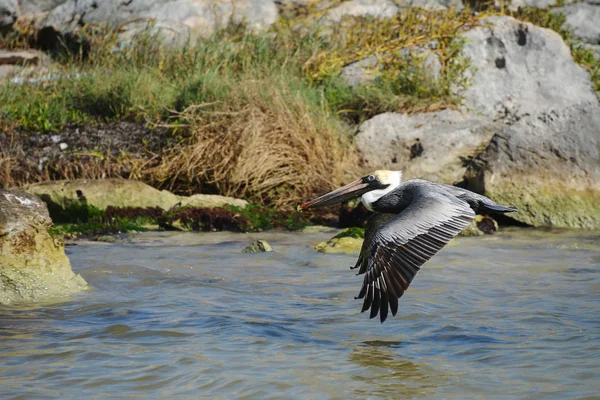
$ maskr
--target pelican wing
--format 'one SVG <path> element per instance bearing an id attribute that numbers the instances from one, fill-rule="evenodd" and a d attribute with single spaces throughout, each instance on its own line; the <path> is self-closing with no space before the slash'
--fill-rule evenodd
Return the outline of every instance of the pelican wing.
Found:
<path id="1" fill-rule="evenodd" d="M 366 225 L 365 234 L 359 257 L 355 266 L 350 269 L 360 268 L 357 276 L 366 272 L 370 256 L 370 249 L 375 233 L 384 225 L 389 222 L 397 216 L 397 214 L 381 213 L 375 213 L 369 217 Z"/>
<path id="2" fill-rule="evenodd" d="M 393 218 L 386 214 L 380 214 L 381 216 L 369 223 L 357 265 L 361 267 L 359 274 L 365 273 L 363 285 L 357 298 L 364 298 L 362 312 L 371 309 L 370 318 L 375 317 L 379 312 L 381 323 L 388 317 L 388 305 L 393 315 L 397 314 L 398 300 L 408 288 L 421 266 L 438 252 L 463 229 L 469 225 L 475 215 L 469 204 L 453 196 L 425 187 L 413 189 L 411 203 L 401 212 Z"/>

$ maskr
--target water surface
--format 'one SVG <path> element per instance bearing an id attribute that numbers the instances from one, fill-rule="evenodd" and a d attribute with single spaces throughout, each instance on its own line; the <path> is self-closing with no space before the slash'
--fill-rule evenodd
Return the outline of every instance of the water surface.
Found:
<path id="1" fill-rule="evenodd" d="M 508 230 L 498 235 L 480 238 L 460 238 L 425 265 L 401 301 L 398 315 L 382 324 L 360 313 L 361 300 L 354 300 L 363 280 L 347 268 L 355 262 L 355 256 L 314 253 L 311 247 L 332 234 L 281 233 L 239 234 L 150 233 L 126 238 L 115 244 L 84 242 L 66 248 L 74 269 L 95 288 L 66 302 L 28 309 L 0 308 L 0 399 L 91 398 L 282 398 L 315 399 L 388 398 L 533 399 L 600 398 L 600 240 L 595 233 L 545 232 L 530 230 Z M 239 252 L 245 245 L 258 238 L 267 239 L 277 252 L 247 255 Z"/>

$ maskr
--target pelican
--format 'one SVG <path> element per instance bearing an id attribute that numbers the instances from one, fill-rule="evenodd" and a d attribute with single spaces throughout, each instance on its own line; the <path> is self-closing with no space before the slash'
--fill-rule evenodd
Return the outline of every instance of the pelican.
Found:
<path id="1" fill-rule="evenodd" d="M 375 318 L 379 312 L 381 323 L 385 321 L 388 315 L 388 305 L 394 317 L 398 311 L 398 300 L 408 288 L 421 266 L 436 254 L 453 238 L 471 223 L 476 213 L 503 213 L 519 211 L 513 206 L 502 206 L 486 197 L 461 188 L 420 179 L 413 179 L 402 181 L 402 171 L 378 170 L 343 187 L 297 206 L 299 211 L 335 204 L 361 196 L 361 201 L 367 209 L 376 213 L 368 219 L 364 240 L 357 263 L 352 269 L 360 268 L 357 275 L 365 274 L 363 284 L 357 299 L 364 299 L 361 313 L 370 310 L 370 318 Z"/>

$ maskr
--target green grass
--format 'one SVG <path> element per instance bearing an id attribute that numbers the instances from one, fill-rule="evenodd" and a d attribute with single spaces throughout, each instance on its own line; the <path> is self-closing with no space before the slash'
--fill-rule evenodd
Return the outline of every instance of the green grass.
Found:
<path id="1" fill-rule="evenodd" d="M 427 107 L 432 104 L 446 106 L 456 103 L 450 92 L 450 83 L 457 81 L 468 64 L 462 63 L 457 67 L 453 54 L 460 51 L 460 45 L 451 41 L 467 18 L 466 13 L 453 19 L 439 12 L 413 10 L 383 24 L 369 19 L 357 19 L 352 26 L 337 30 L 331 39 L 326 39 L 321 27 L 308 27 L 300 32 L 291 26 L 302 22 L 297 19 L 283 19 L 266 34 L 251 34 L 242 26 L 232 26 L 190 47 L 164 48 L 156 37 L 142 32 L 128 45 L 122 45 L 111 31 L 101 31 L 86 37 L 91 49 L 84 59 L 79 51 L 59 55 L 51 73 L 63 77 L 39 84 L 7 85 L 0 87 L 0 101 L 4 106 L 0 117 L 31 130 L 58 131 L 67 123 L 103 122 L 119 119 L 161 122 L 178 121 L 178 113 L 193 105 L 218 110 L 225 103 L 244 103 L 244 83 L 257 79 L 284 82 L 287 87 L 281 89 L 297 91 L 316 113 L 346 117 L 351 121 L 361 121 L 378 112 Z M 353 89 L 337 78 L 343 65 L 378 53 L 386 67 L 381 77 L 367 87 Z M 419 57 L 396 55 L 400 49 L 423 45 L 434 39 L 440 41 L 438 52 L 443 65 L 442 78 L 436 81 L 428 77 Z M 426 16 L 427 24 L 417 31 L 405 27 L 421 14 Z M 359 37 L 355 33 L 359 27 L 364 34 Z M 12 36 L 11 43 L 21 43 Z"/>
<path id="2" fill-rule="evenodd" d="M 126 46 L 120 42 L 115 32 L 98 28 L 81 30 L 90 50 L 59 53 L 49 72 L 59 77 L 45 82 L 0 85 L 0 129 L 24 128 L 31 131 L 59 131 L 67 124 L 93 124 L 119 120 L 166 125 L 186 135 L 173 136 L 173 146 L 149 155 L 155 163 L 131 176 L 155 187 L 183 194 L 206 192 L 225 194 L 282 210 L 334 188 L 350 175 L 358 175 L 359 158 L 352 144 L 352 133 L 362 121 L 384 112 L 421 112 L 456 107 L 461 103 L 457 89 L 468 85 L 469 61 L 460 55 L 464 44 L 459 38 L 461 32 L 479 24 L 481 19 L 490 15 L 509 15 L 558 31 L 571 49 L 575 61 L 590 71 L 594 89 L 600 94 L 600 61 L 565 29 L 565 19 L 546 10 L 524 9 L 515 12 L 482 8 L 476 16 L 469 9 L 459 12 L 407 8 L 394 17 L 383 21 L 366 18 L 345 18 L 334 27 L 315 25 L 314 20 L 328 10 L 319 10 L 311 3 L 305 13 L 289 10 L 267 33 L 249 33 L 244 26 L 231 26 L 188 47 L 163 47 L 156 36 L 142 32 Z M 23 184 L 44 179 L 57 179 L 58 174 L 41 176 L 39 170 L 18 170 L 19 149 L 12 153 L 0 152 L 0 182 Z M 374 56 L 378 61 L 377 76 L 366 84 L 351 88 L 340 76 L 344 66 Z M 96 176 L 119 177 L 118 160 L 109 160 L 101 165 L 91 163 L 74 165 L 69 178 Z M 24 26 L 16 33 L 0 39 L 8 47 L 29 46 L 35 38 L 30 26 Z M 424 63 L 432 53 L 440 62 L 439 78 L 434 80 Z M 256 219 L 251 226 L 267 226 L 269 222 Z"/>
<path id="3" fill-rule="evenodd" d="M 517 12 L 486 10 L 475 16 L 468 10 L 459 13 L 452 11 L 429 11 L 410 7 L 393 18 L 382 21 L 365 18 L 347 18 L 333 28 L 314 25 L 314 20 L 324 12 L 311 3 L 305 13 L 287 12 L 267 34 L 251 34 L 242 26 L 232 26 L 189 47 L 164 48 L 157 37 L 142 32 L 128 45 L 122 45 L 113 31 L 97 29 L 81 31 L 91 49 L 83 59 L 81 51 L 60 54 L 52 72 L 63 77 L 38 84 L 0 86 L 0 119 L 31 130 L 58 131 L 67 123 L 105 122 L 120 119 L 166 123 L 182 122 L 178 113 L 193 105 L 201 105 L 204 110 L 217 110 L 230 103 L 244 104 L 244 85 L 251 80 L 270 80 L 284 83 L 282 90 L 297 91 L 316 113 L 331 115 L 355 124 L 385 111 L 424 111 L 456 106 L 460 102 L 452 88 L 469 85 L 465 73 L 469 68 L 469 62 L 460 56 L 462 42 L 456 39 L 460 32 L 478 23 L 486 15 L 507 14 L 559 32 L 571 48 L 575 61 L 590 71 L 595 90 L 600 92 L 600 62 L 567 31 L 564 16 L 538 9 L 522 9 Z M 381 75 L 368 85 L 352 88 L 338 77 L 345 66 L 368 57 L 377 57 L 382 68 Z M 408 56 L 402 51 L 427 47 L 433 40 L 436 44 L 434 51 L 441 63 L 440 79 L 433 79 L 423 65 L 424 57 L 413 52 Z M 32 26 L 22 26 L 0 39 L 8 47 L 27 46 L 33 39 Z"/>
<path id="4" fill-rule="evenodd" d="M 352 228 L 347 228 L 334 237 L 334 239 L 337 238 L 342 238 L 347 237 L 359 239 L 364 239 L 365 230 L 364 228 L 356 227 L 350 227 Z"/>

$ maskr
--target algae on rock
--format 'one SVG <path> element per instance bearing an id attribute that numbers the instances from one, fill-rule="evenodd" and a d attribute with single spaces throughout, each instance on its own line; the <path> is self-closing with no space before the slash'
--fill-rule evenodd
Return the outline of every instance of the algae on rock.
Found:
<path id="1" fill-rule="evenodd" d="M 364 228 L 349 228 L 345 229 L 327 242 L 322 242 L 315 246 L 315 250 L 324 253 L 335 253 L 358 254 L 360 252 L 364 238 Z"/>
<path id="2" fill-rule="evenodd" d="M 73 273 L 69 260 L 64 251 L 64 245 L 60 239 L 50 235 L 49 230 L 52 225 L 46 206 L 41 200 L 30 194 L 17 190 L 0 190 L 0 304 L 8 305 L 18 303 L 50 300 L 67 296 L 80 292 L 88 288 L 87 284 L 81 276 Z"/>
<path id="3" fill-rule="evenodd" d="M 242 253 L 251 253 L 270 252 L 274 251 L 272 248 L 266 241 L 262 240 L 258 240 L 252 243 L 242 250 Z"/>

